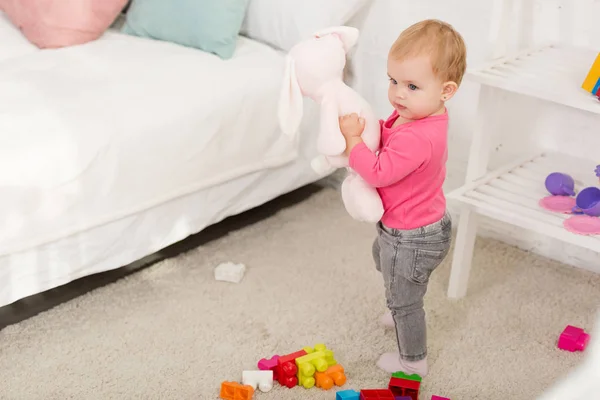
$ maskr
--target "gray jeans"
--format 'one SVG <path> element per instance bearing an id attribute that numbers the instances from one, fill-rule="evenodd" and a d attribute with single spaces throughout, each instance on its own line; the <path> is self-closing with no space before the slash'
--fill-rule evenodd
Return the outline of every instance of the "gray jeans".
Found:
<path id="1" fill-rule="evenodd" d="M 430 275 L 441 263 L 448 254 L 451 242 L 451 234 L 452 222 L 450 216 L 447 212 L 440 221 L 429 225 L 411 230 L 399 230 L 386 227 L 380 221 L 377 225 L 378 235 L 373 244 L 373 256 L 377 270 L 381 272 L 383 277 L 387 302 L 387 306 L 390 310 L 395 322 L 398 346 L 401 358 L 407 361 L 417 361 L 425 358 L 427 354 L 427 334 L 423 299 L 426 293 Z"/>

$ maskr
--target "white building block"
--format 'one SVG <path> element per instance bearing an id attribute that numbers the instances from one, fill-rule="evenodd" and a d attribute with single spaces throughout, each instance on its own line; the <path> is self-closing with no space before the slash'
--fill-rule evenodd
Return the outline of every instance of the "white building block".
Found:
<path id="1" fill-rule="evenodd" d="M 242 376 L 242 382 L 244 385 L 248 385 L 252 386 L 256 391 L 257 388 L 262 392 L 266 392 L 270 391 L 273 387 L 273 370 L 263 371 L 252 371 L 243 371 Z"/>

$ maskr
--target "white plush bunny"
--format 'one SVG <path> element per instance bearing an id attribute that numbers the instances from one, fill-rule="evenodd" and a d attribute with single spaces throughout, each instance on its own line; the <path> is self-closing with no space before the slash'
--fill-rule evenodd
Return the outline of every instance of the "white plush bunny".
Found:
<path id="1" fill-rule="evenodd" d="M 321 156 L 312 161 L 311 165 L 317 173 L 324 174 L 337 168 L 348 167 L 348 158 L 344 154 L 346 143 L 339 126 L 339 116 L 356 113 L 365 119 L 365 126 L 362 138 L 368 148 L 375 153 L 380 147 L 380 127 L 379 122 L 367 101 L 343 82 L 343 73 L 346 62 L 346 53 L 357 43 L 359 32 L 356 28 L 340 26 L 326 29 L 316 33 L 313 37 L 298 44 L 291 49 L 288 55 L 284 80 L 279 107 L 279 120 L 283 131 L 292 137 L 296 134 L 303 116 L 303 97 L 307 96 L 320 105 L 320 128 L 317 145 L 317 149 Z M 348 168 L 348 175 L 342 185 L 342 198 L 347 211 L 356 220 L 370 222 L 378 222 L 383 214 L 382 202 L 376 189 L 369 185 L 352 169 Z"/>

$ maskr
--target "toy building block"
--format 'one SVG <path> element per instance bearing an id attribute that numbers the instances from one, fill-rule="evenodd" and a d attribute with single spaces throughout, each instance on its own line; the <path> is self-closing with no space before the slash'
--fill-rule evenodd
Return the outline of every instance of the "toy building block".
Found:
<path id="1" fill-rule="evenodd" d="M 315 372 L 315 382 L 317 387 L 322 389 L 327 390 L 331 389 L 334 385 L 338 386 L 342 386 L 346 381 L 346 376 L 343 368 L 339 363 L 330 367 L 324 372 Z"/>
<path id="2" fill-rule="evenodd" d="M 598 83 L 600 76 L 600 53 L 599 53 L 591 67 L 581 87 L 588 92 L 592 93 L 596 93 L 594 89 Z"/>
<path id="3" fill-rule="evenodd" d="M 404 396 L 409 396 L 413 400 L 418 400 L 418 395 L 421 383 L 421 377 L 416 374 L 408 375 L 400 371 L 393 374 L 390 380 L 388 387 L 393 393 L 395 397 Z"/>
<path id="4" fill-rule="evenodd" d="M 394 395 L 391 390 L 387 389 L 364 389 L 360 391 L 360 400 L 395 400 Z"/>
<path id="5" fill-rule="evenodd" d="M 270 391 L 273 387 L 273 371 L 269 370 L 264 371 L 242 371 L 242 384 L 251 386 L 255 391 L 257 388 L 262 392 L 266 392 Z"/>
<path id="6" fill-rule="evenodd" d="M 413 399 L 409 396 L 395 396 L 395 400 L 411 400 Z"/>
<path id="7" fill-rule="evenodd" d="M 354 390 L 345 390 L 343 391 L 338 391 L 336 394 L 336 400 L 360 400 L 360 393 Z"/>
<path id="8" fill-rule="evenodd" d="M 297 375 L 298 371 L 298 368 L 296 364 L 296 358 L 304 356 L 307 354 L 305 350 L 301 350 L 296 352 L 289 354 L 278 359 L 277 372 L 278 381 L 280 384 L 289 388 L 293 388 L 294 386 L 298 385 L 298 379 Z"/>
<path id="9" fill-rule="evenodd" d="M 329 366 L 327 361 L 325 352 L 321 351 L 318 351 L 296 358 L 298 384 L 308 389 L 315 385 L 315 380 L 314 376 L 316 371 L 322 372 L 326 371 Z"/>
<path id="10" fill-rule="evenodd" d="M 443 397 L 437 396 L 438 395 L 433 395 L 431 399 L 432 400 L 451 400 L 451 399 Z"/>
<path id="11" fill-rule="evenodd" d="M 221 384 L 220 398 L 227 400 L 251 400 L 254 393 L 254 389 L 250 386 L 246 385 L 242 385 L 236 382 L 230 382 L 226 381 Z"/>
<path id="12" fill-rule="evenodd" d="M 257 366 L 259 370 L 269 370 L 273 371 L 273 379 L 276 380 L 278 379 L 277 372 L 277 367 L 278 363 L 279 355 L 274 355 L 274 356 L 268 359 L 264 358 L 258 361 Z"/>
<path id="13" fill-rule="evenodd" d="M 584 332 L 582 328 L 575 327 L 570 325 L 568 325 L 561 334 L 558 340 L 558 348 L 572 352 L 577 351 L 584 351 L 590 339 L 590 335 Z"/>
<path id="14" fill-rule="evenodd" d="M 308 347 L 304 347 L 303 349 L 308 353 L 306 354 L 310 354 L 314 352 L 324 352 L 325 354 L 326 362 L 327 360 L 329 366 L 332 366 L 337 364 L 337 362 L 334 357 L 333 351 L 327 348 L 325 344 L 316 344 L 314 348 Z"/>

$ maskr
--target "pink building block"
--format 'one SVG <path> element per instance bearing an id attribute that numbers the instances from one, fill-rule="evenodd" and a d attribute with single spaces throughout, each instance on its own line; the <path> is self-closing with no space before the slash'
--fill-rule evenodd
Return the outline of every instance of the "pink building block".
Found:
<path id="1" fill-rule="evenodd" d="M 433 395 L 431 399 L 432 400 L 452 400 L 448 398 L 447 398 L 434 395 Z"/>
<path id="2" fill-rule="evenodd" d="M 582 328 L 575 327 L 570 325 L 568 325 L 561 334 L 558 340 L 558 348 L 564 350 L 572 352 L 577 351 L 584 351 L 590 339 L 590 335 L 584 332 Z"/>

